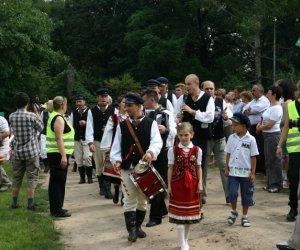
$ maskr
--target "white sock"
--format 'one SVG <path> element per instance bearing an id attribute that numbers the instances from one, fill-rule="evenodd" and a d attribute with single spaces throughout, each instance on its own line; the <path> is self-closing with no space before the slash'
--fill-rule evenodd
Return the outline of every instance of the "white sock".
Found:
<path id="1" fill-rule="evenodd" d="M 185 229 L 185 235 L 186 249 L 189 249 L 188 240 L 188 238 L 190 226 L 189 224 L 186 224 L 184 225 Z"/>
<path id="2" fill-rule="evenodd" d="M 177 227 L 178 236 L 179 244 L 182 250 L 185 249 L 185 244 L 186 246 L 185 239 L 185 228 L 183 224 L 178 224 Z"/>

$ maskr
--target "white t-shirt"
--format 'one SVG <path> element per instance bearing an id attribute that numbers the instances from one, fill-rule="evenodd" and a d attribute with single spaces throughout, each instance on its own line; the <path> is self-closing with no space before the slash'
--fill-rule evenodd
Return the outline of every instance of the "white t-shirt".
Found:
<path id="1" fill-rule="evenodd" d="M 9 126 L 7 120 L 3 117 L 0 116 L 0 133 L 7 132 L 9 132 L 10 131 Z M 0 152 L 6 154 L 8 154 L 9 150 L 9 137 L 7 137 L 2 140 L 2 142 L 3 146 L 1 147 L 0 148 Z"/>
<path id="2" fill-rule="evenodd" d="M 251 157 L 259 154 L 255 138 L 248 132 L 241 138 L 235 133 L 229 136 L 229 138 L 224 151 L 230 154 L 229 167 L 229 175 L 237 177 L 249 177 L 251 170 Z"/>
<path id="3" fill-rule="evenodd" d="M 262 118 L 263 116 L 263 125 L 267 124 L 271 121 L 270 120 L 276 121 L 276 122 L 272 128 L 267 130 L 263 130 L 263 132 L 269 133 L 274 132 L 279 132 L 280 130 L 280 123 L 282 118 L 283 112 L 282 106 L 280 105 L 273 105 L 275 106 L 271 106 L 263 113 Z"/>
<path id="4" fill-rule="evenodd" d="M 175 162 L 174 155 L 174 149 L 173 147 L 168 150 L 168 165 L 174 165 L 174 160 Z M 191 141 L 190 144 L 187 146 L 185 146 L 180 143 L 179 142 L 178 147 L 183 149 L 184 152 L 188 152 L 193 148 L 193 144 Z M 197 166 L 201 165 L 202 157 L 202 151 L 199 147 L 196 163 Z"/>

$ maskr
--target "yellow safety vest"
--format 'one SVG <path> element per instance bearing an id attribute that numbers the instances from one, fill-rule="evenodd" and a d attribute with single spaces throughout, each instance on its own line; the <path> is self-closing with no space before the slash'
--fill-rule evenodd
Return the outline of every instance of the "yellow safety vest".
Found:
<path id="1" fill-rule="evenodd" d="M 46 152 L 49 153 L 59 153 L 59 149 L 56 141 L 56 137 L 54 131 L 52 131 L 51 127 L 51 123 L 54 117 L 59 116 L 57 115 L 61 116 L 62 115 L 54 111 L 50 114 L 50 116 L 47 123 L 46 138 Z M 64 148 L 66 154 L 69 155 L 73 153 L 74 147 L 74 136 L 75 134 L 74 129 L 70 123 L 66 120 L 64 119 L 68 126 L 70 127 L 71 131 L 63 134 Z"/>
<path id="2" fill-rule="evenodd" d="M 288 130 L 288 134 L 286 144 L 288 153 L 293 153 L 300 152 L 300 133 L 297 127 L 293 127 Z M 300 117 L 299 116 L 296 106 L 296 101 L 291 101 L 293 102 L 288 103 L 288 109 L 289 119 L 296 120 Z"/>

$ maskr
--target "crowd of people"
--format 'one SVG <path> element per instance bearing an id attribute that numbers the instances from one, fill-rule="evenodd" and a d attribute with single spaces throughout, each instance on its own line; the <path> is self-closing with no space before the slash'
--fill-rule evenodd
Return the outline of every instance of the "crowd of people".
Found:
<path id="1" fill-rule="evenodd" d="M 279 80 L 266 91 L 260 83 L 253 84 L 249 90 L 239 86 L 228 92 L 224 89 L 217 89 L 213 81 L 200 82 L 197 75 L 190 74 L 185 77 L 184 83 L 177 83 L 173 92 L 169 89 L 170 83 L 166 76 L 148 80 L 140 93 L 125 93 L 117 98 L 116 103 L 112 101 L 110 90 L 103 86 L 96 90 L 97 104 L 89 107 L 83 94 L 76 95 L 76 108 L 66 117 L 67 101 L 65 97 L 57 96 L 42 105 L 42 112 L 38 107 L 28 111 L 30 100 L 27 94 L 22 92 L 16 94 L 15 99 L 17 110 L 9 116 L 9 125 L 5 118 L 0 117 L 1 153 L 0 164 L 9 154 L 9 136 L 11 136 L 11 146 L 13 154 L 13 174 L 11 183 L 4 169 L 0 165 L 0 191 L 5 191 L 12 185 L 12 209 L 19 208 L 18 195 L 25 172 L 27 176 L 27 209 L 36 210 L 34 196 L 40 169 L 40 161 L 44 162 L 44 172 L 50 174 L 48 191 L 49 195 L 50 214 L 55 217 L 68 217 L 72 214 L 64 208 L 65 188 L 68 170 L 69 158 L 73 155 L 79 172 L 79 184 L 92 184 L 95 175 L 99 185 L 99 195 L 112 200 L 114 204 L 122 203 L 126 227 L 128 234 L 128 241 L 134 242 L 139 238 L 146 238 L 146 233 L 142 228 L 146 213 L 148 199 L 151 204 L 149 218 L 146 227 L 157 226 L 162 223 L 162 218 L 168 214 L 170 223 L 176 223 L 179 242 L 181 249 L 189 249 L 188 236 L 191 224 L 200 223 L 202 208 L 209 200 L 207 185 L 208 160 L 213 156 L 219 172 L 224 194 L 224 202 L 231 205 L 231 210 L 227 219 L 228 225 L 234 225 L 239 214 L 237 206 L 238 192 L 240 188 L 242 206 L 241 223 L 242 227 L 252 226 L 248 217 L 248 208 L 254 205 L 253 199 L 255 175 L 258 171 L 266 175 L 266 183 L 264 190 L 269 193 L 278 193 L 284 188 L 290 189 L 289 202 L 290 210 L 286 217 L 287 221 L 296 221 L 295 230 L 288 243 L 276 245 L 280 249 L 300 249 L 300 220 L 298 215 L 300 190 L 299 185 L 300 165 L 296 163 L 300 158 L 300 98 L 297 94 L 300 89 L 300 80 L 295 91 L 292 84 L 285 80 Z M 149 194 L 149 190 L 157 188 L 151 178 L 155 178 L 162 188 Z M 169 195 L 169 205 L 165 204 L 166 190 Z M 112 183 L 114 191 L 112 195 Z"/>

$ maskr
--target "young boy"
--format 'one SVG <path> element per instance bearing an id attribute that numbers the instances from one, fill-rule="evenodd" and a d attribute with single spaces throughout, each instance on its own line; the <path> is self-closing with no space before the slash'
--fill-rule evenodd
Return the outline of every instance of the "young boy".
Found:
<path id="1" fill-rule="evenodd" d="M 256 140 L 247 130 L 250 126 L 250 122 L 247 116 L 241 113 L 235 113 L 231 119 L 232 121 L 232 126 L 235 133 L 229 137 L 225 150 L 227 152 L 226 159 L 225 175 L 228 176 L 228 180 L 229 198 L 232 210 L 227 220 L 229 225 L 233 225 L 237 217 L 238 217 L 237 206 L 238 189 L 240 184 L 240 186 L 242 200 L 243 214 L 241 220 L 241 225 L 244 227 L 250 227 L 251 225 L 247 216 L 248 211 L 248 207 L 254 205 L 253 197 L 256 162 L 256 157 L 259 153 L 257 147 Z"/>

